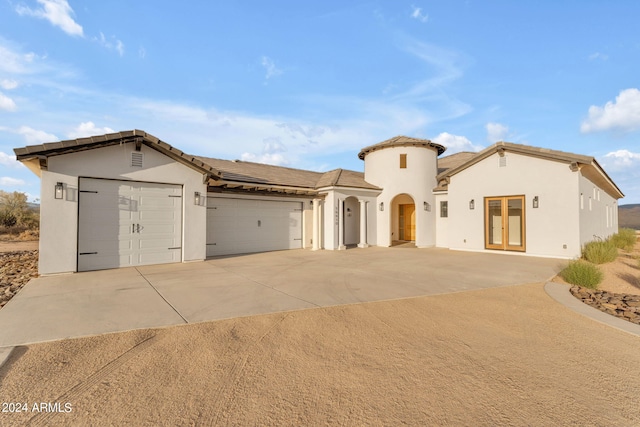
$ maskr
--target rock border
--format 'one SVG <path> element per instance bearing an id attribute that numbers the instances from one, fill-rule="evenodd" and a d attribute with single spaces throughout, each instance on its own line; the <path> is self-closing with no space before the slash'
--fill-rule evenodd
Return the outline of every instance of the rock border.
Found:
<path id="1" fill-rule="evenodd" d="M 4 307 L 10 299 L 14 296 L 33 278 L 38 276 L 38 250 L 33 250 L 29 251 L 16 251 L 0 253 L 0 308 Z"/>
<path id="2" fill-rule="evenodd" d="M 570 289 L 571 294 L 576 298 L 586 304 L 608 314 L 622 319 L 632 323 L 640 325 L 640 295 L 624 294 L 614 293 L 602 290 L 596 290 L 574 285 Z"/>

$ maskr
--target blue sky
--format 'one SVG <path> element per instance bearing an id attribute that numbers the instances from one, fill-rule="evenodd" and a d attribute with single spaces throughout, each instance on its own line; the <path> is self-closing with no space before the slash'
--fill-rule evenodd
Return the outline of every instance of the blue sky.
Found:
<path id="1" fill-rule="evenodd" d="M 145 1 L 3 0 L 0 4 L 0 188 L 39 196 L 39 179 L 14 160 L 13 147 L 139 128 L 191 154 L 228 159 L 241 159 L 321 171 L 337 168 L 364 170 L 357 154 L 360 148 L 400 134 L 430 139 L 448 147 L 447 153 L 479 150 L 499 140 L 503 140 L 595 156 L 626 195 L 621 203 L 640 203 L 640 33 L 637 29 L 640 1 L 448 1 L 428 2 L 374 1 L 366 2 L 234 1 Z"/>

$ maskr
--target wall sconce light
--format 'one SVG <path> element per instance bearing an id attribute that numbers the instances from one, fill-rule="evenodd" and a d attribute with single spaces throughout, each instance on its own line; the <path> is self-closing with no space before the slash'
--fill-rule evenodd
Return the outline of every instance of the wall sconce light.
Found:
<path id="1" fill-rule="evenodd" d="M 347 213 L 347 216 L 350 217 L 351 217 L 351 209 L 349 208 L 346 209 Z"/>
<path id="2" fill-rule="evenodd" d="M 195 192 L 194 195 L 194 204 L 199 206 L 201 202 L 201 196 L 200 192 Z"/>
<path id="3" fill-rule="evenodd" d="M 539 206 L 539 200 L 538 196 L 535 196 L 533 199 L 533 208 L 538 208 Z"/>
<path id="4" fill-rule="evenodd" d="M 473 199 L 471 199 L 469 203 L 469 208 L 470 210 L 474 210 L 475 208 L 475 200 Z"/>
<path id="5" fill-rule="evenodd" d="M 55 199 L 63 199 L 63 183 L 61 182 L 57 182 L 55 186 Z"/>
<path id="6" fill-rule="evenodd" d="M 431 206 L 428 202 L 424 201 L 426 202 L 423 202 L 423 207 L 425 211 L 431 211 Z"/>
<path id="7" fill-rule="evenodd" d="M 384 211 L 384 203 L 382 202 L 380 202 L 379 206 L 379 210 L 382 211 Z"/>

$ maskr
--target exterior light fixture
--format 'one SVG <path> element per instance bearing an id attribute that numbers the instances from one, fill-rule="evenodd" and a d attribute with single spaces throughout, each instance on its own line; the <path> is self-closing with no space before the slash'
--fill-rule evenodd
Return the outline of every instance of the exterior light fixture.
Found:
<path id="1" fill-rule="evenodd" d="M 346 209 L 347 213 L 347 216 L 350 217 L 351 217 L 351 209 L 349 208 Z"/>
<path id="2" fill-rule="evenodd" d="M 194 195 L 194 204 L 199 206 L 201 203 L 201 196 L 200 192 L 195 192 Z"/>
<path id="3" fill-rule="evenodd" d="M 57 182 L 55 186 L 55 199 L 63 199 L 63 183 L 61 182 Z"/>
<path id="4" fill-rule="evenodd" d="M 539 206 L 539 200 L 538 196 L 535 196 L 533 199 L 533 208 L 538 208 Z"/>
<path id="5" fill-rule="evenodd" d="M 380 202 L 379 206 L 379 210 L 382 211 L 384 211 L 384 203 L 382 202 Z"/>
<path id="6" fill-rule="evenodd" d="M 469 203 L 469 208 L 470 210 L 474 210 L 475 208 L 475 200 L 473 199 L 471 199 Z"/>
<path id="7" fill-rule="evenodd" d="M 425 211 L 431 211 L 431 206 L 428 202 L 424 201 L 426 202 L 423 202 L 423 207 Z"/>

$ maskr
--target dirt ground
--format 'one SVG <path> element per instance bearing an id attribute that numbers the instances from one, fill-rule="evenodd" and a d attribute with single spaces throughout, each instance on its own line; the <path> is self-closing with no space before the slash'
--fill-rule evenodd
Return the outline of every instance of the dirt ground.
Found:
<path id="1" fill-rule="evenodd" d="M 27 403 L 27 413 L 0 413 L 0 425 L 107 425 L 451 425 L 640 425 L 640 338 L 592 321 L 556 303 L 544 292 L 542 283 L 469 292 L 281 313 L 160 329 L 138 331 L 19 347 L 0 371 L 0 401 Z M 33 412 L 33 404 L 58 402 L 59 412 Z"/>
<path id="2" fill-rule="evenodd" d="M 599 285 L 599 289 L 621 294 L 631 294 L 640 295 L 640 268 L 638 265 L 638 259 L 640 259 L 640 240 L 638 240 L 633 250 L 629 252 L 619 250 L 619 256 L 614 262 L 598 265 L 604 274 L 603 282 Z M 567 283 L 557 275 L 552 281 L 562 283 Z"/>

